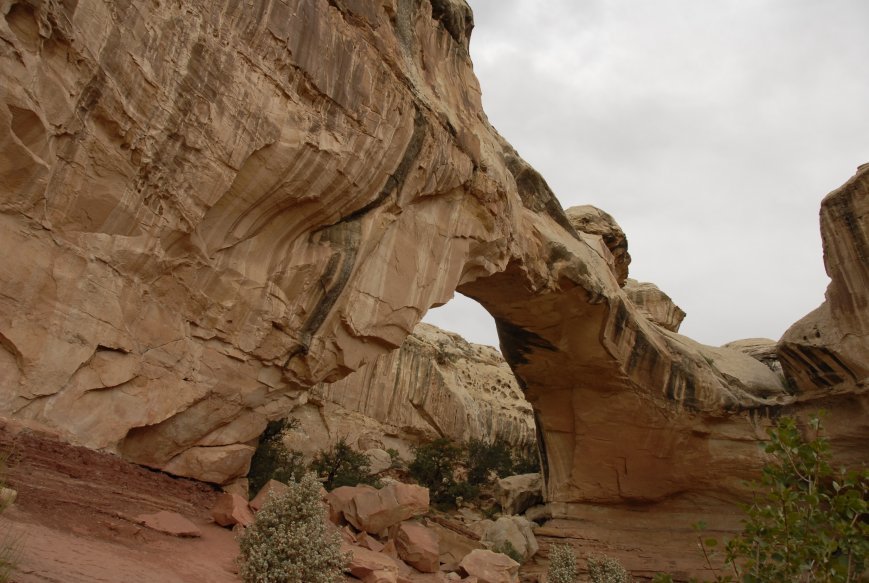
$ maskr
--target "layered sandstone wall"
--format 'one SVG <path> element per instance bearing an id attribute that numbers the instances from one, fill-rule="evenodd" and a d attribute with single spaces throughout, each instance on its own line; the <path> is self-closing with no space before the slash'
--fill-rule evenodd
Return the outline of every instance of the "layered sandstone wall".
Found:
<path id="1" fill-rule="evenodd" d="M 476 439 L 489 441 L 497 437 L 519 447 L 534 443 L 535 433 L 533 415 L 530 404 L 526 401 L 508 365 L 498 351 L 491 347 L 469 343 L 457 335 L 421 322 L 397 351 L 381 356 L 372 363 L 334 383 L 318 385 L 311 390 L 310 398 L 336 405 L 379 423 L 383 432 L 413 443 L 444 437 L 457 441 Z"/>

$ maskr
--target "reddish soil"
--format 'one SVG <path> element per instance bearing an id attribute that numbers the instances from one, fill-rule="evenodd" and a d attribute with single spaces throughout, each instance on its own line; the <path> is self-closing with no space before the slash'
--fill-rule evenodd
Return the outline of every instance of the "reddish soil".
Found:
<path id="1" fill-rule="evenodd" d="M 12 579 L 17 583 L 70 582 L 238 583 L 234 562 L 238 549 L 232 532 L 213 524 L 209 512 L 218 491 L 203 483 L 173 477 L 126 462 L 116 456 L 66 444 L 49 433 L 24 427 L 0 418 L 0 451 L 12 452 L 7 484 L 18 492 L 17 502 L 0 517 L 0 541 L 5 537 L 16 541 L 19 549 L 18 568 Z M 137 524 L 136 516 L 162 511 L 177 512 L 197 525 L 203 534 L 197 538 L 177 538 Z"/>

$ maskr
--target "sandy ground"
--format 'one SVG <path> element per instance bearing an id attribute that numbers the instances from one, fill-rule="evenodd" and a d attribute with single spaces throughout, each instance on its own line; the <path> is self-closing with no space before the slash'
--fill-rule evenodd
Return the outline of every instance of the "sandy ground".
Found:
<path id="1" fill-rule="evenodd" d="M 115 456 L 61 443 L 49 434 L 24 428 L 17 424 L 0 419 L 0 450 L 13 452 L 7 483 L 18 492 L 17 502 L 0 517 L 0 535 L 16 541 L 19 549 L 18 568 L 12 579 L 18 583 L 58 582 L 68 583 L 85 582 L 223 583 L 238 582 L 234 560 L 238 549 L 232 532 L 213 524 L 209 511 L 217 492 L 207 485 L 195 481 L 175 478 L 128 463 Z M 155 531 L 136 523 L 135 517 L 163 510 L 177 512 L 196 524 L 203 532 L 200 538 L 180 538 Z"/>

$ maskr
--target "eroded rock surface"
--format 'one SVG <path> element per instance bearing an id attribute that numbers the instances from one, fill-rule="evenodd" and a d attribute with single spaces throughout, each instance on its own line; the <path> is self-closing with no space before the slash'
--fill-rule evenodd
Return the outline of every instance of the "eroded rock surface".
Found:
<path id="1" fill-rule="evenodd" d="M 301 434 L 292 444 L 299 450 L 323 449 L 340 437 L 365 445 L 371 439 L 381 446 L 401 448 L 396 439 L 407 444 L 444 437 L 454 440 L 501 438 L 517 446 L 533 443 L 535 439 L 533 413 L 508 365 L 498 351 L 491 347 L 469 343 L 456 334 L 447 332 L 425 323 L 420 323 L 397 350 L 377 358 L 374 362 L 339 381 L 314 387 L 309 397 L 309 408 L 317 406 L 317 414 L 306 413 L 304 408 L 293 414 L 303 417 Z"/>

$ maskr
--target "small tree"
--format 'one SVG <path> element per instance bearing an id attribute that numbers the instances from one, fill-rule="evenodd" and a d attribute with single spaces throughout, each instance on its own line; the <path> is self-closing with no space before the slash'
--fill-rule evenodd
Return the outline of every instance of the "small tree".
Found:
<path id="1" fill-rule="evenodd" d="M 323 485 L 328 491 L 341 486 L 355 486 L 359 484 L 366 484 L 378 486 L 379 482 L 375 476 L 371 476 L 370 461 L 364 453 L 356 451 L 347 444 L 345 438 L 341 438 L 329 451 L 321 450 L 315 457 L 310 466 L 317 476 L 324 480 Z"/>
<path id="2" fill-rule="evenodd" d="M 765 449 L 771 456 L 770 462 L 764 465 L 760 480 L 754 484 L 755 494 L 752 503 L 746 506 L 743 531 L 726 544 L 726 564 L 736 577 L 719 573 L 713 580 L 719 583 L 738 581 L 745 583 L 847 583 L 865 581 L 869 557 L 869 529 L 867 507 L 869 492 L 869 469 L 864 467 L 857 471 L 834 470 L 830 462 L 829 441 L 822 436 L 822 426 L 819 416 L 809 420 L 809 439 L 804 438 L 795 419 L 784 417 L 768 432 L 770 439 Z M 717 539 L 701 539 L 700 546 L 710 567 L 709 549 L 717 545 Z M 673 577 L 661 573 L 653 580 L 657 583 L 670 583 Z"/>
<path id="3" fill-rule="evenodd" d="M 458 464 L 463 458 L 463 449 L 446 438 L 440 438 L 432 442 L 418 446 L 415 450 L 415 457 L 408 468 L 411 475 L 419 483 L 429 488 L 432 501 L 439 505 L 446 506 L 455 504 L 457 498 L 470 498 L 476 496 L 478 492 L 474 486 L 465 482 L 460 483 L 455 480 L 455 472 Z"/>
<path id="4" fill-rule="evenodd" d="M 502 438 L 497 438 L 490 443 L 482 440 L 472 439 L 468 441 L 466 447 L 467 455 L 468 483 L 475 485 L 488 484 L 491 480 L 493 474 L 500 478 L 511 474 L 513 467 L 513 461 L 510 447 Z"/>
<path id="5" fill-rule="evenodd" d="M 572 548 L 568 545 L 555 544 L 550 547 L 550 561 L 547 573 L 547 583 L 573 583 L 577 580 L 578 572 L 575 553 Z"/>
<path id="6" fill-rule="evenodd" d="M 869 488 L 869 468 L 858 471 L 832 470 L 829 443 L 821 434 L 821 422 L 818 416 L 809 421 L 810 440 L 804 439 L 794 418 L 781 418 L 776 427 L 769 430 L 770 440 L 765 449 L 773 458 L 763 469 L 754 500 L 746 509 L 747 518 L 742 533 L 727 543 L 727 556 L 737 576 L 748 582 L 811 582 L 818 581 L 834 583 L 858 581 L 865 572 L 869 550 L 869 525 L 867 521 L 867 492 Z"/>
<path id="7" fill-rule="evenodd" d="M 299 481 L 305 472 L 305 463 L 301 453 L 288 449 L 283 441 L 287 432 L 298 427 L 298 421 L 294 419 L 284 419 L 268 423 L 252 459 L 248 475 L 250 491 L 256 494 L 271 478 L 285 483 L 292 479 Z"/>
<path id="8" fill-rule="evenodd" d="M 342 583 L 344 579 L 342 572 L 350 558 L 340 552 L 341 539 L 337 531 L 327 529 L 324 519 L 324 508 L 320 498 L 320 484 L 313 474 L 307 474 L 298 482 L 291 478 L 288 483 L 289 489 L 284 495 L 271 497 L 257 514 L 254 522 L 240 538 L 239 572 L 244 583 Z"/>

